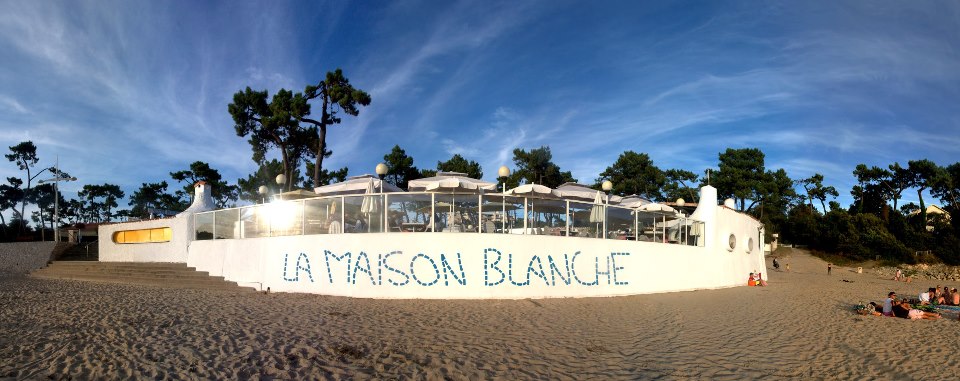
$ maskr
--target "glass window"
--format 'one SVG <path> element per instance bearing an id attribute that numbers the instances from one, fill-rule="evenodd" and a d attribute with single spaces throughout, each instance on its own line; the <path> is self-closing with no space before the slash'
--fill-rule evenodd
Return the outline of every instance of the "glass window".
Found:
<path id="1" fill-rule="evenodd" d="M 231 239 L 238 238 L 240 225 L 239 223 L 240 209 L 227 209 L 225 210 L 220 210 L 215 212 L 215 227 L 214 231 L 215 235 L 215 239 Z"/>
<path id="2" fill-rule="evenodd" d="M 303 203 L 299 201 L 275 201 L 260 206 L 260 213 L 264 215 L 269 222 L 270 226 L 270 236 L 280 236 L 299 235 L 303 233 Z"/>
<path id="3" fill-rule="evenodd" d="M 604 214 L 602 205 L 595 205 L 591 203 L 586 203 L 570 201 L 569 206 L 570 235 L 572 236 L 600 238 L 599 232 L 603 229 L 602 228 Z"/>
<path id="4" fill-rule="evenodd" d="M 249 238 L 268 237 L 270 233 L 270 225 L 265 213 L 262 212 L 266 204 L 262 204 L 240 209 L 240 231 L 242 235 L 242 238 Z"/>
<path id="5" fill-rule="evenodd" d="M 405 194 L 398 193 L 387 196 L 387 205 L 389 220 L 387 223 L 390 231 L 415 232 L 431 231 L 430 217 L 431 209 L 432 195 L 428 193 L 417 193 Z"/>
<path id="6" fill-rule="evenodd" d="M 526 198 L 527 233 L 539 235 L 566 235 L 567 223 L 566 201 L 564 200 L 533 198 Z"/>
<path id="7" fill-rule="evenodd" d="M 213 234 L 214 226 L 214 218 L 215 214 L 212 212 L 208 212 L 204 213 L 199 213 L 195 215 L 195 231 L 196 233 L 195 240 L 210 240 L 214 238 Z"/>
<path id="8" fill-rule="evenodd" d="M 171 240 L 172 236 L 172 230 L 168 227 L 157 228 L 120 231 L 113 233 L 112 239 L 114 243 L 123 244 L 146 243 L 152 243 L 167 242 Z"/>
<path id="9" fill-rule="evenodd" d="M 613 206 L 607 206 L 607 221 L 606 225 L 607 233 L 607 238 L 614 239 L 628 239 L 633 240 L 637 238 L 634 230 L 634 210 L 628 208 L 624 208 Z"/>
<path id="10" fill-rule="evenodd" d="M 434 196 L 435 203 L 436 231 L 451 232 L 476 232 L 479 220 L 478 212 L 479 196 L 475 194 L 451 194 L 435 193 Z"/>
<path id="11" fill-rule="evenodd" d="M 341 213 L 342 209 L 342 198 L 337 197 L 333 198 L 309 199 L 304 201 L 305 227 L 305 234 L 323 234 L 338 233 L 342 232 L 342 217 Z"/>

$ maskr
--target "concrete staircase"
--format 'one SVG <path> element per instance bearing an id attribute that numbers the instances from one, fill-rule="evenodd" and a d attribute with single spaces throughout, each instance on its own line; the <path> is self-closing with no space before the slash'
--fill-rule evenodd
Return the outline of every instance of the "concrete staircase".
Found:
<path id="1" fill-rule="evenodd" d="M 58 261 L 97 261 L 99 257 L 98 250 L 99 243 L 96 241 L 91 243 L 70 244 L 73 245 L 65 250 L 56 257 Z"/>
<path id="2" fill-rule="evenodd" d="M 30 272 L 30 277 L 52 279 L 65 279 L 111 283 L 134 284 L 186 289 L 202 289 L 245 292 L 255 292 L 254 288 L 238 286 L 235 282 L 225 281 L 223 277 L 217 277 L 209 276 L 207 272 L 200 272 L 181 263 L 145 263 L 123 262 L 71 261 L 53 261 L 46 267 Z"/>

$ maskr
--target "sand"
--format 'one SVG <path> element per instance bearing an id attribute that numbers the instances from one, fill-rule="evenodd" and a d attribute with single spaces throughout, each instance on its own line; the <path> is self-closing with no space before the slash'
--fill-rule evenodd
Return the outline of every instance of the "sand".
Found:
<path id="1" fill-rule="evenodd" d="M 0 378 L 23 379 L 347 379 L 720 379 L 945 379 L 960 373 L 953 351 L 960 346 L 960 323 L 955 318 L 929 321 L 855 315 L 851 306 L 859 301 L 879 301 L 890 289 L 909 296 L 935 284 L 896 282 L 841 266 L 828 276 L 824 262 L 797 251 L 786 251 L 782 263 L 791 265 L 791 272 L 771 272 L 768 287 L 749 287 L 612 298 L 462 301 L 356 299 L 299 294 L 254 294 L 43 280 L 13 275 L 0 278 Z"/>

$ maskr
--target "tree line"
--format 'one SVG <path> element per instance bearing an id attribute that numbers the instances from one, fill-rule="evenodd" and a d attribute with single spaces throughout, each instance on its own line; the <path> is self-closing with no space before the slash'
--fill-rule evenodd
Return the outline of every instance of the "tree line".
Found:
<path id="1" fill-rule="evenodd" d="M 717 188 L 719 197 L 733 199 L 738 210 L 758 218 L 766 227 L 767 234 L 780 233 L 782 240 L 856 259 L 880 258 L 909 262 L 920 259 L 913 253 L 932 250 L 936 258 L 951 263 L 960 263 L 960 251 L 956 223 L 939 215 L 927 217 L 923 195 L 927 191 L 942 203 L 946 212 L 957 215 L 960 178 L 960 162 L 942 167 L 928 160 L 908 161 L 906 167 L 894 162 L 886 168 L 858 165 L 852 172 L 858 183 L 851 191 L 854 203 L 844 209 L 836 200 L 840 191 L 825 183 L 819 172 L 807 178 L 791 179 L 784 169 L 767 169 L 763 152 L 757 148 L 728 149 L 718 155 L 717 167 L 698 172 L 678 168 L 660 169 L 647 154 L 627 150 L 587 185 L 598 188 L 605 179 L 613 183 L 612 193 L 622 196 L 634 195 L 653 201 L 673 201 L 680 198 L 697 203 L 699 187 L 709 184 Z M 61 199 L 60 223 L 101 222 L 121 218 L 147 218 L 152 210 L 180 211 L 189 205 L 193 184 L 202 180 L 212 185 L 214 200 L 219 207 L 234 207 L 238 201 L 258 202 L 260 185 L 272 185 L 277 174 L 286 175 L 285 190 L 308 189 L 346 180 L 349 170 L 345 167 L 334 170 L 323 168 L 323 160 L 333 154 L 327 143 L 327 129 L 340 123 L 342 115 L 355 116 L 373 101 L 370 95 L 350 83 L 341 69 L 335 69 L 317 83 L 307 85 L 302 92 L 281 89 L 271 96 L 267 90 L 256 91 L 248 87 L 235 93 L 227 107 L 237 136 L 248 140 L 257 171 L 231 184 L 206 163 L 197 160 L 184 170 L 169 173 L 170 179 L 143 184 L 129 196 L 129 209 L 118 209 L 117 201 L 126 196 L 119 186 L 108 184 L 84 185 L 77 198 Z M 6 158 L 25 173 L 0 185 L 0 225 L 3 241 L 21 238 L 32 231 L 24 214 L 28 203 L 38 206 L 30 217 L 39 232 L 54 225 L 52 184 L 34 185 L 36 178 L 44 171 L 56 176 L 69 176 L 50 167 L 37 170 L 36 148 L 31 141 L 12 146 Z M 526 150 L 518 148 L 513 151 L 514 168 L 508 177 L 500 179 L 508 188 L 531 182 L 552 187 L 578 180 L 554 163 L 549 146 Z M 385 180 L 406 190 L 409 180 L 436 175 L 437 171 L 461 172 L 475 178 L 484 177 L 480 164 L 457 154 L 431 168 L 420 168 L 398 144 L 382 157 L 388 169 Z M 916 190 L 920 205 L 898 205 L 905 191 Z M 5 211 L 10 211 L 11 221 L 4 220 Z M 170 190 L 172 181 L 180 187 Z"/>

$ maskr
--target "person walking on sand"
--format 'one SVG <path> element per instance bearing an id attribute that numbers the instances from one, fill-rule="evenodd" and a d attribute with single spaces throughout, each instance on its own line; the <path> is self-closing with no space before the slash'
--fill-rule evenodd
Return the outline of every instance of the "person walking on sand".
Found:
<path id="1" fill-rule="evenodd" d="M 827 268 L 828 275 L 831 275 L 832 271 L 832 263 L 828 263 Z"/>
<path id="2" fill-rule="evenodd" d="M 786 265 L 785 263 L 785 268 L 786 272 L 790 272 L 790 265 L 788 262 Z"/>

